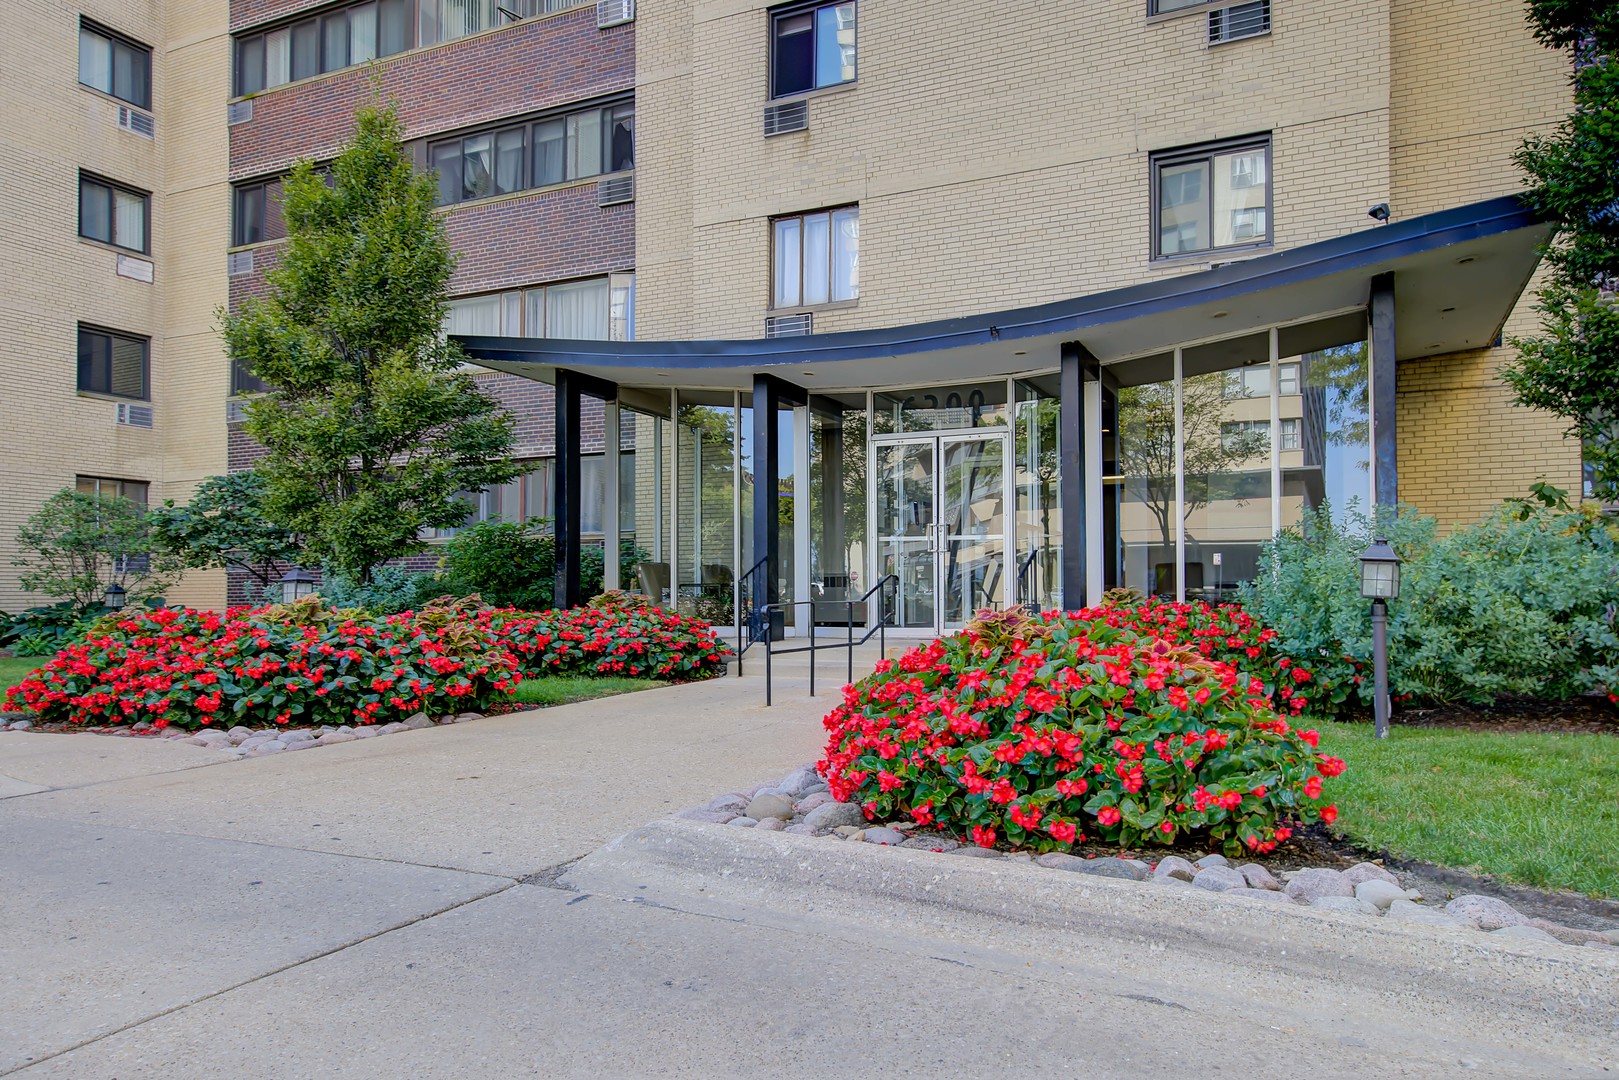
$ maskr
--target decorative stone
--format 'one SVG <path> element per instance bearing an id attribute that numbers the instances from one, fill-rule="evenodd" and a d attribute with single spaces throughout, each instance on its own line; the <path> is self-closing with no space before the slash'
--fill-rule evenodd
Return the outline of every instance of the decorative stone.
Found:
<path id="1" fill-rule="evenodd" d="M 800 822 L 794 824 L 786 825 L 781 831 L 798 835 L 805 835 L 812 836 L 821 835 L 821 831 L 809 824 Z"/>
<path id="2" fill-rule="evenodd" d="M 1315 897 L 1309 900 L 1310 907 L 1326 910 L 1365 915 L 1376 916 L 1380 914 L 1380 910 L 1369 902 L 1351 897 L 1330 894 Z"/>
<path id="3" fill-rule="evenodd" d="M 1070 868 L 1078 872 L 1091 875 L 1137 881 L 1147 880 L 1148 874 L 1146 870 L 1136 864 L 1135 861 L 1112 857 L 1104 857 L 1095 859 L 1080 859 L 1081 865 Z"/>
<path id="4" fill-rule="evenodd" d="M 406 728 L 412 730 L 422 730 L 435 726 L 433 721 L 423 712 L 417 712 L 402 722 Z"/>
<path id="5" fill-rule="evenodd" d="M 1619 926 L 1601 931 L 1602 935 L 1610 944 L 1619 945 Z"/>
<path id="6" fill-rule="evenodd" d="M 1472 929 L 1470 924 L 1436 909 L 1430 908 L 1402 898 L 1391 904 L 1385 915 L 1388 920 L 1414 922 L 1439 927 L 1454 929 Z"/>
<path id="7" fill-rule="evenodd" d="M 950 853 L 968 858 L 983 859 L 998 859 L 1002 858 L 1002 853 L 994 849 L 981 847 L 974 845 L 962 845 Z"/>
<path id="8" fill-rule="evenodd" d="M 907 838 L 900 846 L 906 848 L 916 850 L 928 850 L 938 852 L 950 852 L 956 850 L 960 845 L 956 840 L 942 836 L 928 834 L 926 835 L 914 835 Z"/>
<path id="9" fill-rule="evenodd" d="M 320 745 L 325 745 L 353 741 L 357 738 L 352 732 L 332 731 L 322 735 L 314 741 Z"/>
<path id="10" fill-rule="evenodd" d="M 132 726 L 131 731 L 138 733 L 142 733 L 153 729 L 150 721 L 142 720 L 137 722 Z"/>
<path id="11" fill-rule="evenodd" d="M 1248 863 L 1236 867 L 1249 888 L 1259 890 L 1280 891 L 1283 885 L 1264 867 L 1255 863 Z"/>
<path id="12" fill-rule="evenodd" d="M 274 736 L 261 734 L 247 739 L 238 744 L 237 749 L 244 751 L 250 751 L 258 748 L 269 742 L 274 741 Z"/>
<path id="13" fill-rule="evenodd" d="M 1354 894 L 1357 899 L 1370 904 L 1381 911 L 1386 910 L 1394 901 L 1408 899 L 1403 889 L 1378 878 L 1370 878 L 1355 885 Z"/>
<path id="14" fill-rule="evenodd" d="M 819 807 L 836 801 L 829 791 L 820 791 L 805 796 L 795 804 L 795 812 L 805 814 Z"/>
<path id="15" fill-rule="evenodd" d="M 1354 887 L 1339 871 L 1323 868 L 1311 868 L 1298 871 L 1290 877 L 1284 889 L 1287 895 L 1310 902 L 1322 897 L 1333 896 L 1354 899 Z"/>
<path id="16" fill-rule="evenodd" d="M 859 836 L 864 830 L 857 826 L 851 825 L 842 825 L 831 828 L 830 833 L 844 839 L 849 839 Z"/>
<path id="17" fill-rule="evenodd" d="M 1565 944 L 1576 945 L 1595 943 L 1608 944 L 1607 940 L 1601 932 L 1564 926 L 1541 918 L 1530 918 L 1528 925 L 1544 931 Z"/>
<path id="18" fill-rule="evenodd" d="M 746 816 L 732 818 L 726 825 L 738 827 L 753 827 L 758 824 L 758 820 L 754 818 Z"/>
<path id="19" fill-rule="evenodd" d="M 1296 902 L 1281 891 L 1250 887 L 1242 889 L 1234 889 L 1224 892 L 1223 896 L 1244 900 L 1276 903 L 1293 906 Z"/>
<path id="20" fill-rule="evenodd" d="M 1069 853 L 1057 852 L 1049 852 L 1038 856 L 1035 860 L 1038 865 L 1048 868 L 1074 871 L 1078 871 L 1087 860 Z"/>
<path id="21" fill-rule="evenodd" d="M 1524 923 L 1509 925 L 1490 931 L 1491 936 L 1508 939 L 1540 942 L 1559 943 L 1556 937 L 1544 930 Z"/>
<path id="22" fill-rule="evenodd" d="M 1193 881 L 1199 869 L 1187 860 L 1179 856 L 1170 855 L 1161 860 L 1153 872 L 1153 878 L 1161 880 L 1167 878 L 1179 879 L 1188 882 Z"/>
<path id="23" fill-rule="evenodd" d="M 284 743 L 290 744 L 294 742 L 313 741 L 316 737 L 315 733 L 307 729 L 293 729 L 280 732 L 278 736 Z"/>
<path id="24" fill-rule="evenodd" d="M 781 781 L 778 787 L 793 798 L 800 798 L 808 793 L 814 786 L 820 782 L 820 778 L 813 765 L 805 765 L 796 770 Z"/>
<path id="25" fill-rule="evenodd" d="M 1216 853 L 1205 856 L 1196 861 L 1195 865 L 1200 868 L 1217 867 L 1230 867 L 1230 862 L 1222 855 Z"/>
<path id="26" fill-rule="evenodd" d="M 1510 905 L 1497 898 L 1475 894 L 1467 894 L 1451 900 L 1445 907 L 1445 912 L 1486 931 L 1494 931 L 1508 926 L 1527 925 L 1529 920 Z"/>
<path id="27" fill-rule="evenodd" d="M 363 726 L 353 730 L 353 735 L 358 739 L 372 738 L 381 734 L 375 726 Z"/>
<path id="28" fill-rule="evenodd" d="M 389 735 L 408 730 L 410 730 L 403 722 L 393 722 L 383 725 L 375 730 L 381 735 Z"/>
<path id="29" fill-rule="evenodd" d="M 248 752 L 246 756 L 251 757 L 260 757 L 282 752 L 289 748 L 278 740 L 271 740 Z"/>
<path id="30" fill-rule="evenodd" d="M 677 813 L 673 816 L 679 819 L 718 824 L 725 824 L 739 815 L 733 811 L 712 811 L 704 809 L 687 809 Z"/>
<path id="31" fill-rule="evenodd" d="M 890 846 L 900 846 L 906 839 L 904 834 L 893 829 L 880 827 L 878 828 L 871 828 L 864 831 L 864 840 L 869 843 Z"/>
<path id="32" fill-rule="evenodd" d="M 706 809 L 716 811 L 730 811 L 741 814 L 746 808 L 750 800 L 746 797 L 735 793 L 727 793 L 711 799 L 706 805 Z"/>
<path id="33" fill-rule="evenodd" d="M 743 814 L 758 821 L 767 818 L 791 819 L 793 815 L 793 805 L 791 799 L 785 796 L 765 794 L 755 796 L 747 805 Z"/>
<path id="34" fill-rule="evenodd" d="M 29 730 L 34 726 L 33 721 L 26 719 L 12 721 L 10 725 L 10 730 L 19 731 L 24 731 Z"/>
<path id="35" fill-rule="evenodd" d="M 757 831 L 783 831 L 788 824 L 780 819 L 771 818 L 759 821 L 755 827 Z"/>
<path id="36" fill-rule="evenodd" d="M 1198 871 L 1191 881 L 1194 886 L 1213 892 L 1224 892 L 1237 889 L 1243 889 L 1247 886 L 1242 874 L 1229 866 L 1211 865 Z"/>
<path id="37" fill-rule="evenodd" d="M 1357 864 L 1342 872 L 1344 877 L 1354 886 L 1368 880 L 1378 880 L 1400 888 L 1400 883 L 1396 876 L 1383 867 L 1373 863 L 1363 862 Z"/>
<path id="38" fill-rule="evenodd" d="M 456 716 L 456 722 L 465 722 L 484 718 L 484 714 L 474 711 L 462 712 Z"/>
<path id="39" fill-rule="evenodd" d="M 852 825 L 863 828 L 865 821 L 865 817 L 860 807 L 854 803 L 834 802 L 816 807 L 805 815 L 804 823 L 812 829 L 825 830 L 840 825 Z"/>

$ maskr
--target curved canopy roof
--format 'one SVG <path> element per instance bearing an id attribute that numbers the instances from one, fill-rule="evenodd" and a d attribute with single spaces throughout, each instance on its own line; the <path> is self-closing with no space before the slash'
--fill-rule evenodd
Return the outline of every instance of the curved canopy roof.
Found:
<path id="1" fill-rule="evenodd" d="M 1216 339 L 1233 341 L 1281 325 L 1283 356 L 1359 339 L 1372 277 L 1395 274 L 1397 355 L 1407 359 L 1483 347 L 1492 343 L 1529 280 L 1550 231 L 1517 197 L 1504 197 L 1392 223 L 1215 268 L 1046 304 L 888 328 L 770 339 L 611 342 L 475 336 L 457 337 L 472 360 L 485 367 L 549 381 L 561 367 L 627 386 L 749 390 L 755 373 L 770 373 L 820 393 L 1002 376 L 1054 368 L 1063 342 L 1077 341 L 1129 383 L 1154 378 L 1168 349 Z"/>

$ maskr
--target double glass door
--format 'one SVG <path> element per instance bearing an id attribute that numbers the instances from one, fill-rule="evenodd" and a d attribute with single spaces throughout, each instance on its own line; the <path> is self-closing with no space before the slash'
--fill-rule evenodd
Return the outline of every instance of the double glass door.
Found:
<path id="1" fill-rule="evenodd" d="M 874 443 L 876 571 L 880 577 L 891 574 L 898 578 L 895 625 L 938 632 L 959 628 L 979 610 L 1002 608 L 1006 591 L 1007 511 L 1006 435 L 1001 432 L 911 437 Z"/>

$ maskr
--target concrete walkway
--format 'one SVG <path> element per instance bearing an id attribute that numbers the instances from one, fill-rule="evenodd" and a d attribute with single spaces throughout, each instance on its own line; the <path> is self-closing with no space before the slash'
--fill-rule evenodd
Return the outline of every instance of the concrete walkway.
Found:
<path id="1" fill-rule="evenodd" d="M 1384 939 L 1350 935 L 1330 939 L 1354 977 L 1336 986 L 1317 971 L 1279 991 L 1275 951 L 1251 962 L 1236 952 L 1198 954 L 1186 980 L 1165 979 L 1178 954 L 1138 924 L 1111 922 L 1088 887 L 1060 917 L 1092 927 L 1079 948 L 973 877 L 986 869 L 956 858 L 955 893 L 933 892 L 943 856 L 881 850 L 682 823 L 636 831 L 638 826 L 737 786 L 776 777 L 818 754 L 838 678 L 811 702 L 792 660 L 778 670 L 777 706 L 766 710 L 751 654 L 748 676 L 240 762 L 199 747 L 82 735 L 0 733 L 0 1075 L 71 1077 L 755 1076 L 777 1072 L 848 1076 L 1148 1076 L 1227 1072 L 1249 1076 L 1600 1075 L 1619 1030 L 1612 987 L 1619 971 L 1535 955 L 1508 964 L 1421 938 L 1387 966 L 1401 985 L 1361 998 Z M 1446 970 L 1431 994 L 1411 996 L 1412 956 Z M 1524 981 L 1522 1009 L 1506 1009 L 1499 982 L 1516 970 Z M 829 878 L 813 871 L 826 850 L 855 860 Z M 1494 985 L 1477 1001 L 1457 992 L 1475 970 Z M 988 917 L 961 897 L 992 897 Z"/>

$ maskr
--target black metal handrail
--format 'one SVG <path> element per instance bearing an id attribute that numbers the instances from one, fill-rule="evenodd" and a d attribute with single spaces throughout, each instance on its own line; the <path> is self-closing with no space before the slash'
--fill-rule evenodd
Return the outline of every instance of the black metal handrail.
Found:
<path id="1" fill-rule="evenodd" d="M 775 654 L 810 653 L 809 696 L 815 696 L 815 653 L 827 648 L 847 648 L 847 682 L 853 682 L 853 654 L 856 647 L 869 641 L 874 634 L 879 637 L 879 652 L 886 654 L 886 629 L 893 617 L 884 588 L 891 583 L 897 587 L 900 578 L 893 574 L 883 575 L 861 598 L 843 600 L 847 610 L 846 624 L 847 640 L 843 643 L 817 647 L 814 620 L 814 604 L 836 604 L 840 601 L 814 600 L 785 601 L 756 606 L 757 619 L 770 626 L 770 612 L 808 605 L 810 610 L 806 636 L 809 645 L 780 649 L 773 647 L 774 635 L 767 629 L 765 636 L 766 680 L 766 707 L 773 705 L 773 658 Z M 873 626 L 870 619 L 865 634 L 856 641 L 854 634 L 854 609 L 857 604 L 866 604 L 874 595 L 878 597 L 880 613 Z M 738 675 L 741 670 L 739 653 Z"/>
<path id="2" fill-rule="evenodd" d="M 1040 553 L 1040 549 L 1034 546 L 1025 557 L 1019 560 L 1017 573 L 1018 595 L 1023 605 L 1037 610 L 1040 602 L 1037 598 L 1038 586 L 1038 571 L 1036 571 L 1036 589 L 1031 591 L 1026 580 L 1026 576 L 1030 570 L 1036 568 L 1036 561 Z"/>
<path id="3" fill-rule="evenodd" d="M 759 593 L 770 560 L 765 556 L 737 579 L 736 605 L 735 610 L 737 675 L 742 676 L 742 658 L 747 649 L 759 639 L 762 630 L 759 625 L 760 611 L 752 601 Z M 770 630 L 767 624 L 762 632 L 767 639 L 770 635 Z"/>

